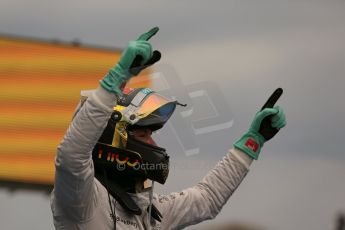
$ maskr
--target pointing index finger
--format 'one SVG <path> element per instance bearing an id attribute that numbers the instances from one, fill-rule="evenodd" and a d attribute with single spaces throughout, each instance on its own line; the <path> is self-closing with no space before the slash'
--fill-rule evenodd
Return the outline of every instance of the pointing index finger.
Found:
<path id="1" fill-rule="evenodd" d="M 139 39 L 138 37 L 137 41 L 141 40 L 142 41 L 147 41 L 159 31 L 159 28 L 157 27 L 155 27 L 151 29 L 147 32 L 139 36 Z"/>
<path id="2" fill-rule="evenodd" d="M 273 108 L 275 104 L 278 100 L 282 94 L 283 93 L 283 89 L 281 88 L 277 88 L 269 98 L 266 102 L 261 109 L 262 110 L 266 108 Z"/>

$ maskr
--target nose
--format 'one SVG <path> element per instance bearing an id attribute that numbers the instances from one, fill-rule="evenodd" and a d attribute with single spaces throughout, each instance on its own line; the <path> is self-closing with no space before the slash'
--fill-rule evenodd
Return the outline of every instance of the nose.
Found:
<path id="1" fill-rule="evenodd" d="M 147 139 L 147 143 L 154 146 L 157 146 L 156 142 L 155 142 L 151 136 Z"/>

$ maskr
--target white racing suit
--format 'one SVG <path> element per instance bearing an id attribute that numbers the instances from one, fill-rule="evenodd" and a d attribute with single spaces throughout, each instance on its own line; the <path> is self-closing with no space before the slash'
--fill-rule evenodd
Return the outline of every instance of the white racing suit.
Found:
<path id="1" fill-rule="evenodd" d="M 92 158 L 92 151 L 107 124 L 116 102 L 116 96 L 100 87 L 94 91 L 75 116 L 57 150 L 56 164 L 55 186 L 51 198 L 51 207 L 53 214 L 55 228 L 60 230 L 64 229 L 71 230 L 114 230 L 114 225 L 106 188 L 94 177 L 94 170 Z M 116 230 L 129 229 L 180 229 L 215 217 L 244 178 L 252 161 L 247 155 L 236 149 L 232 149 L 204 178 L 201 182 L 194 186 L 177 193 L 173 193 L 166 196 L 154 194 L 152 202 L 158 209 L 163 216 L 161 222 L 156 221 L 148 226 L 147 220 L 150 188 L 139 194 L 129 194 L 142 210 L 142 216 L 127 213 L 116 200 L 110 194 L 110 201 L 115 208 L 116 224 Z"/>

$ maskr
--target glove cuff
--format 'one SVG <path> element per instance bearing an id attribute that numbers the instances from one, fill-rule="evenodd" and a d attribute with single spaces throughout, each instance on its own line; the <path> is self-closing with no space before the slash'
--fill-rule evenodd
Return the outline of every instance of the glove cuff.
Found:
<path id="1" fill-rule="evenodd" d="M 261 135 L 250 131 L 245 134 L 239 139 L 234 143 L 234 147 L 241 150 L 249 156 L 254 159 L 257 160 L 262 147 L 265 141 L 263 137 Z"/>
<path id="2" fill-rule="evenodd" d="M 112 92 L 116 94 L 122 95 L 122 92 L 120 88 L 123 83 L 129 80 L 128 74 L 125 73 L 119 64 L 117 64 L 115 68 L 110 69 L 107 75 L 101 80 L 100 81 L 100 85 L 109 92 Z"/>

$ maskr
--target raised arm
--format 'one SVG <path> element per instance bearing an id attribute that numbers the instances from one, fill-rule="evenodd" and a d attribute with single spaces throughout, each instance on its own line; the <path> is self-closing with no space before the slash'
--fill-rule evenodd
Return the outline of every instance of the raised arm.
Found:
<path id="1" fill-rule="evenodd" d="M 240 184 L 247 173 L 250 165 L 254 159 L 258 159 L 259 154 L 264 142 L 270 139 L 286 124 L 285 115 L 283 111 L 280 107 L 276 107 L 272 108 L 275 102 L 280 97 L 276 95 L 280 93 L 275 91 L 263 108 L 256 114 L 252 123 L 248 131 L 238 140 L 234 144 L 234 148 L 230 150 L 228 154 L 218 163 L 216 167 L 207 174 L 196 186 L 186 189 L 179 193 L 173 193 L 167 196 L 161 196 L 155 197 L 157 205 L 161 210 L 163 217 L 162 226 L 170 226 L 171 229 L 178 229 L 201 222 L 201 221 L 214 218 L 221 210 L 229 198 Z"/>
<path id="2" fill-rule="evenodd" d="M 97 205 L 97 185 L 94 181 L 94 171 L 92 157 L 92 151 L 96 143 L 100 137 L 111 115 L 116 104 L 116 95 L 121 94 L 123 85 L 133 76 L 138 74 L 141 70 L 154 63 L 160 59 L 160 53 L 157 51 L 152 52 L 151 45 L 147 40 L 158 32 L 158 28 L 156 27 L 142 35 L 135 41 L 130 42 L 128 46 L 123 53 L 120 60 L 116 66 L 110 70 L 106 76 L 100 82 L 100 87 L 93 92 L 81 106 L 77 111 L 62 141 L 57 149 L 56 162 L 55 187 L 52 196 L 52 208 L 54 216 L 64 215 L 73 220 L 80 221 L 88 219 L 92 214 L 95 205 Z"/>

